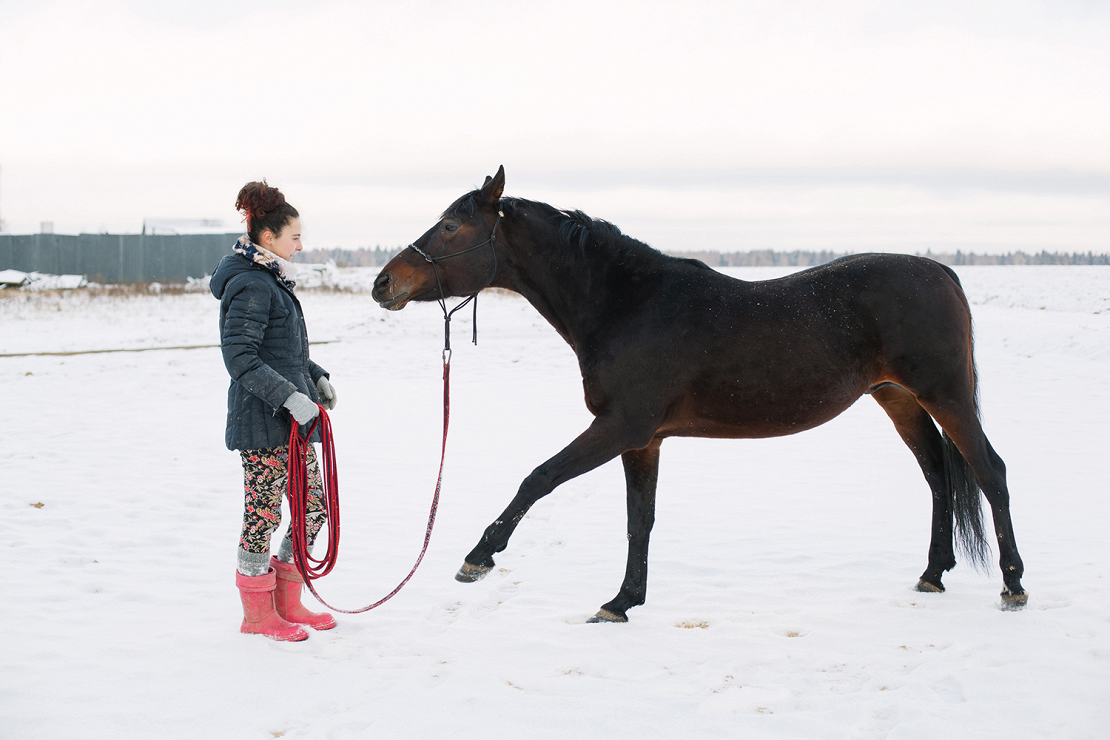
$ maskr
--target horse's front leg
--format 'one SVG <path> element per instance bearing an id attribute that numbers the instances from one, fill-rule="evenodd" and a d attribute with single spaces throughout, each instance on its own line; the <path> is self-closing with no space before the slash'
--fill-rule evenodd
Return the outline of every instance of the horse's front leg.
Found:
<path id="1" fill-rule="evenodd" d="M 655 506 L 661 439 L 656 437 L 646 448 L 626 451 L 622 455 L 627 487 L 627 519 L 628 555 L 625 577 L 618 594 L 614 599 L 603 606 L 588 622 L 627 622 L 627 609 L 645 603 L 647 580 L 649 539 L 655 516 Z"/>
<path id="2" fill-rule="evenodd" d="M 501 515 L 487 528 L 478 544 L 466 557 L 463 565 L 456 575 L 456 581 L 472 582 L 482 579 L 494 566 L 493 554 L 504 550 L 515 528 L 533 504 L 559 485 L 607 462 L 628 449 L 643 445 L 650 437 L 650 433 L 637 435 L 629 432 L 628 426 L 606 417 L 597 417 L 587 430 L 556 455 L 539 466 L 523 481 L 516 495 Z"/>

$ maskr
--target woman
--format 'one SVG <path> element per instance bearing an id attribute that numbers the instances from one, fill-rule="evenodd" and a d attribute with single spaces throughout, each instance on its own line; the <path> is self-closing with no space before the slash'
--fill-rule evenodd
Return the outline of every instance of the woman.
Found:
<path id="1" fill-rule="evenodd" d="M 241 632 L 295 642 L 309 637 L 300 624 L 319 630 L 334 628 L 336 622 L 330 614 L 309 612 L 300 602 L 303 580 L 293 563 L 291 531 L 287 531 L 276 556 L 270 556 L 270 539 L 280 524 L 292 418 L 304 426 L 319 414 L 318 402 L 330 411 L 337 397 L 325 370 L 311 360 L 304 316 L 286 267 L 293 255 L 302 249 L 300 215 L 278 190 L 264 181 L 247 183 L 238 194 L 235 208 L 244 214 L 248 232 L 233 246 L 234 253 L 222 259 L 210 281 L 211 291 L 221 302 L 219 320 L 223 358 L 231 378 L 225 439 L 228 449 L 240 451 L 244 469 L 245 506 L 236 577 L 244 612 Z M 307 541 L 310 547 L 324 522 L 321 479 L 314 449 L 309 444 L 308 469 Z M 319 431 L 311 441 L 320 442 Z"/>

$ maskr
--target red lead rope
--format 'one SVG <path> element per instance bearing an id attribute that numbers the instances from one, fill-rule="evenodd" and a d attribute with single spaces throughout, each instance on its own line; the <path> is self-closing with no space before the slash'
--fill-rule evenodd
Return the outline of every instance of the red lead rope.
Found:
<path id="1" fill-rule="evenodd" d="M 304 438 L 300 436 L 297 421 L 293 419 L 289 445 L 287 494 L 290 506 L 294 562 L 310 591 L 320 603 L 334 611 L 350 614 L 366 612 L 383 604 L 399 592 L 415 573 L 428 549 L 439 501 L 449 422 L 449 383 L 450 365 L 449 354 L 444 354 L 443 438 L 439 471 L 422 550 L 408 575 L 387 595 L 378 601 L 360 609 L 346 610 L 331 606 L 319 596 L 311 581 L 329 573 L 337 563 L 340 534 L 340 514 L 334 444 L 329 417 L 322 406 Z M 318 426 L 321 430 L 323 457 L 323 503 L 326 514 L 328 534 L 326 551 L 319 560 L 309 554 L 306 540 L 307 484 L 307 457 L 311 436 Z"/>

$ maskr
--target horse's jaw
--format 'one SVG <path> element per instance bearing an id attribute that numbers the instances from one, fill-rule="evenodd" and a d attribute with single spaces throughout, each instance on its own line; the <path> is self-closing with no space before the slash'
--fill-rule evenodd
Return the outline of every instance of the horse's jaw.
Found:
<path id="1" fill-rule="evenodd" d="M 375 297 L 380 306 L 385 309 L 392 311 L 398 311 L 404 308 L 409 302 L 411 294 L 409 291 L 407 291 L 397 296 L 391 296 L 380 298 Z"/>

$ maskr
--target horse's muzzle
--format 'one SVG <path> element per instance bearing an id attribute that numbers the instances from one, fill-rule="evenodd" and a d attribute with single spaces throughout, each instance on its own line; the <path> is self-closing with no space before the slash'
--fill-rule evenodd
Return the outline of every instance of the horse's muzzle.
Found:
<path id="1" fill-rule="evenodd" d="M 407 289 L 401 290 L 391 273 L 382 271 L 375 280 L 371 296 L 380 306 L 389 310 L 399 310 L 407 304 L 411 291 Z"/>

